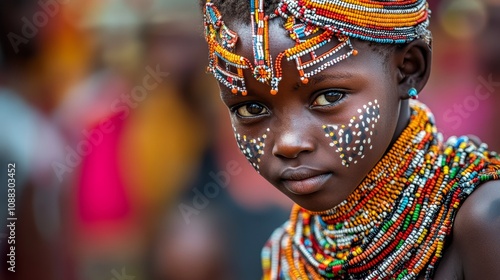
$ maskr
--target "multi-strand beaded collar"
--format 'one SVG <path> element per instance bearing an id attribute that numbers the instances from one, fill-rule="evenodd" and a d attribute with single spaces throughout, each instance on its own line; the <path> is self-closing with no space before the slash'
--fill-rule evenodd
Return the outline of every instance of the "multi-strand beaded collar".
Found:
<path id="1" fill-rule="evenodd" d="M 431 113 L 421 104 L 413 102 L 411 121 L 390 150 L 367 176 L 360 186 L 343 202 L 329 211 L 318 213 L 308 211 L 295 205 L 289 221 L 281 228 L 275 231 L 262 251 L 264 279 L 412 279 L 425 274 L 426 279 L 431 279 L 453 225 L 454 218 L 461 204 L 471 192 L 483 182 L 500 178 L 500 161 L 496 153 L 488 152 L 485 144 L 477 146 L 466 138 L 451 138 L 445 145 L 437 131 Z"/>
<path id="2" fill-rule="evenodd" d="M 264 9 L 264 0 L 250 0 L 250 14 L 253 37 L 253 63 L 247 58 L 236 54 L 235 50 L 238 39 L 237 33 L 228 28 L 216 6 L 208 0 L 204 8 L 205 35 L 209 48 L 209 64 L 208 69 L 220 83 L 231 89 L 234 94 L 247 95 L 243 72 L 248 69 L 259 82 L 269 84 L 271 94 L 277 94 L 278 86 L 283 74 L 281 65 L 284 58 L 295 63 L 302 83 L 307 84 L 310 77 L 337 63 L 357 53 L 350 41 L 350 37 L 381 43 L 406 43 L 418 38 L 430 39 L 430 34 L 427 28 L 429 24 L 429 11 L 425 0 L 384 1 L 368 0 L 359 1 L 347 0 L 282 0 L 273 14 L 266 15 Z M 281 52 L 273 60 L 269 47 L 269 20 L 280 16 L 283 20 L 283 26 L 288 32 L 291 39 L 295 41 L 295 46 Z"/>

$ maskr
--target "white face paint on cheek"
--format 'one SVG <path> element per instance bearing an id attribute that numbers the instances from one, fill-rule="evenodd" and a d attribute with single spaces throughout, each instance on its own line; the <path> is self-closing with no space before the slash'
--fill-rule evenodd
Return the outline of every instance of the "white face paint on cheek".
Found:
<path id="1" fill-rule="evenodd" d="M 356 164 L 361 159 L 365 158 L 365 152 L 372 149 L 372 138 L 379 119 L 380 119 L 380 107 L 377 100 L 364 105 L 357 110 L 358 115 L 351 118 L 348 124 L 336 125 L 323 125 L 325 136 L 333 140 L 330 144 L 340 156 L 343 165 L 349 167 L 351 163 Z"/>
<path id="2" fill-rule="evenodd" d="M 265 143 L 264 143 L 267 137 L 266 133 L 270 131 L 269 127 L 266 131 L 261 137 L 255 138 L 250 138 L 245 135 L 242 135 L 237 132 L 235 127 L 233 126 L 235 137 L 239 148 L 243 154 L 251 164 L 258 173 L 260 173 L 259 169 L 260 169 L 261 156 L 264 154 Z"/>

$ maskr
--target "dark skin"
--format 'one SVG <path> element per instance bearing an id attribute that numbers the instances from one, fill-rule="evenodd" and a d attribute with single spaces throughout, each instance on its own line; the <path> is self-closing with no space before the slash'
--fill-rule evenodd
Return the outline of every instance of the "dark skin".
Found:
<path id="1" fill-rule="evenodd" d="M 271 95 L 269 86 L 255 80 L 249 72 L 244 73 L 248 96 L 234 95 L 226 86 L 220 85 L 222 99 L 229 109 L 232 122 L 238 134 L 254 139 L 266 135 L 262 154 L 258 166 L 262 176 L 296 203 L 309 210 L 320 211 L 331 209 L 347 198 L 383 156 L 408 124 L 410 115 L 408 90 L 413 86 L 420 92 L 430 76 L 431 50 L 422 40 L 416 40 L 400 48 L 396 48 L 387 56 L 376 51 L 365 42 L 352 39 L 352 44 L 359 54 L 342 61 L 310 78 L 307 85 L 302 85 L 294 62 L 283 61 L 283 78 L 279 85 L 278 95 Z M 500 256 L 500 183 L 493 181 L 484 184 L 467 199 L 457 215 L 452 237 L 433 279 L 496 279 L 500 273 L 500 267 L 496 263 Z M 376 113 L 378 122 L 369 128 L 372 150 L 367 143 L 363 150 L 363 157 L 358 157 L 347 167 L 343 164 L 338 150 L 330 145 L 332 140 L 325 136 L 324 125 L 339 127 L 355 117 L 354 124 L 359 121 L 359 112 L 363 112 L 363 105 L 369 105 L 379 104 L 379 109 Z M 276 57 L 278 53 L 295 45 L 277 21 L 270 21 L 270 48 L 272 57 Z M 251 27 L 237 22 L 228 25 L 241 36 L 235 53 L 253 60 Z M 359 147 L 352 143 L 344 144 L 343 149 Z"/>

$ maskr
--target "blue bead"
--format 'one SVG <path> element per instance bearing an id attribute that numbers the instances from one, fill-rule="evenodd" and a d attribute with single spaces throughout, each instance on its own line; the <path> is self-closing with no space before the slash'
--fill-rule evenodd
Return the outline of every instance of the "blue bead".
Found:
<path id="1" fill-rule="evenodd" d="M 412 97 L 416 97 L 418 95 L 418 91 L 414 88 L 410 88 L 408 91 L 409 96 Z"/>

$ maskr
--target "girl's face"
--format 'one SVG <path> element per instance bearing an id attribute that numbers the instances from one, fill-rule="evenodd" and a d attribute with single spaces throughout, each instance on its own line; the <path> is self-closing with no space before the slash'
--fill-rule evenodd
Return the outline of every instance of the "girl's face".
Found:
<path id="1" fill-rule="evenodd" d="M 259 82 L 252 77 L 251 73 L 245 73 L 245 79 L 248 95 L 232 94 L 230 89 L 221 84 L 221 97 L 229 109 L 238 144 L 249 161 L 260 173 L 267 180 L 296 203 L 309 210 L 316 211 L 328 210 L 342 202 L 359 184 L 385 153 L 394 138 L 400 117 L 401 100 L 398 93 L 396 67 L 392 65 L 391 57 L 387 58 L 363 42 L 353 40 L 352 43 L 359 55 L 350 57 L 309 78 L 307 86 L 300 83 L 299 75 L 294 62 L 283 61 L 283 79 L 279 85 L 278 95 L 270 95 L 270 86 Z M 277 21 L 270 21 L 270 49 L 273 58 L 282 51 L 293 46 L 293 42 Z M 241 36 L 235 53 L 253 60 L 251 27 L 238 24 L 234 30 Z"/>

